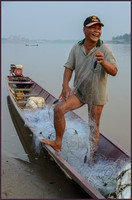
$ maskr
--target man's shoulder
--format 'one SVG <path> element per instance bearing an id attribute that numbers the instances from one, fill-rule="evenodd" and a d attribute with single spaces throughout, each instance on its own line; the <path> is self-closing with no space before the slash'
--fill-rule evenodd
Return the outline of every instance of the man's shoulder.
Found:
<path id="1" fill-rule="evenodd" d="M 109 48 L 109 45 L 104 42 L 102 45 L 103 47 L 108 48 Z"/>
<path id="2" fill-rule="evenodd" d="M 84 41 L 85 39 L 78 41 L 77 44 L 78 45 L 80 46 L 84 44 Z"/>
<path id="3" fill-rule="evenodd" d="M 98 48 L 106 51 L 108 50 L 109 52 L 111 49 L 108 44 L 104 43 Z"/>
<path id="4" fill-rule="evenodd" d="M 80 43 L 82 42 L 80 41 L 76 43 L 72 46 L 72 51 L 79 49 L 79 47 L 82 45 Z"/>

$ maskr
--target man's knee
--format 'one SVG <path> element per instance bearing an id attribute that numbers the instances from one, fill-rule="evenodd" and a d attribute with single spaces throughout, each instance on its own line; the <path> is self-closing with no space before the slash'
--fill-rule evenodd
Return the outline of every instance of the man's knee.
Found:
<path id="1" fill-rule="evenodd" d="M 55 106 L 54 109 L 54 114 L 57 115 L 61 115 L 61 116 L 65 114 L 65 110 L 63 104 L 59 104 Z"/>

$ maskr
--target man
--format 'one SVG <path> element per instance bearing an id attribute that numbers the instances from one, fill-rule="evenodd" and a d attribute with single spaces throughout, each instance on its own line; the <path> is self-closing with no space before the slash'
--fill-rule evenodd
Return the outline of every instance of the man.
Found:
<path id="1" fill-rule="evenodd" d="M 56 133 L 56 141 L 51 141 L 43 139 L 42 142 L 51 146 L 58 152 L 61 150 L 63 136 L 65 129 L 65 119 L 64 115 L 69 111 L 79 108 L 85 104 L 88 104 L 89 116 L 89 121 L 95 122 L 90 124 L 90 139 L 91 145 L 90 160 L 92 161 L 93 157 L 98 145 L 99 141 L 99 127 L 101 114 L 104 106 L 108 100 L 107 91 L 107 80 L 108 74 L 115 76 L 117 73 L 117 65 L 114 57 L 112 52 L 110 48 L 100 40 L 100 38 L 104 24 L 102 24 L 99 18 L 95 16 L 90 16 L 84 21 L 84 25 L 83 30 L 85 37 L 85 39 L 81 41 L 74 45 L 69 55 L 68 61 L 66 62 L 64 74 L 62 87 L 62 91 L 59 98 L 61 101 L 55 106 L 54 111 L 54 125 Z M 75 71 L 74 84 L 74 89 L 72 92 L 69 86 L 69 82 L 71 79 L 73 71 Z"/>

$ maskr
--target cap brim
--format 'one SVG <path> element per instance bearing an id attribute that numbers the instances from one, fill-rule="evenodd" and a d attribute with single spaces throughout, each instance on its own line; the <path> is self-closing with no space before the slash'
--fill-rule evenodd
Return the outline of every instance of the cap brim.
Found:
<path id="1" fill-rule="evenodd" d="M 86 27 L 89 27 L 95 24 L 101 24 L 99 25 L 103 26 L 105 25 L 100 22 L 93 22 L 88 24 L 87 23 Z"/>

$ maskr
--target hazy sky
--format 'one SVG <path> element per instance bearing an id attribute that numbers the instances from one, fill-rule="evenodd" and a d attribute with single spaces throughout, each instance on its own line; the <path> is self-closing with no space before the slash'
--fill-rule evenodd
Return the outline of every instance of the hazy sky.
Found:
<path id="1" fill-rule="evenodd" d="M 35 2 L 13 1 L 9 2 L 3 0 L 1 9 L 2 17 L 2 39 L 3 37 L 7 38 L 11 35 L 20 35 L 27 38 L 32 39 L 74 39 L 76 40 L 84 38 L 83 29 L 83 23 L 86 18 L 91 15 L 95 15 L 99 17 L 104 25 L 101 38 L 105 40 L 110 40 L 113 36 L 122 35 L 126 33 L 130 33 L 131 25 L 130 17 L 131 13 L 130 6 L 131 8 L 131 1 L 50 1 L 33 1 Z"/>

